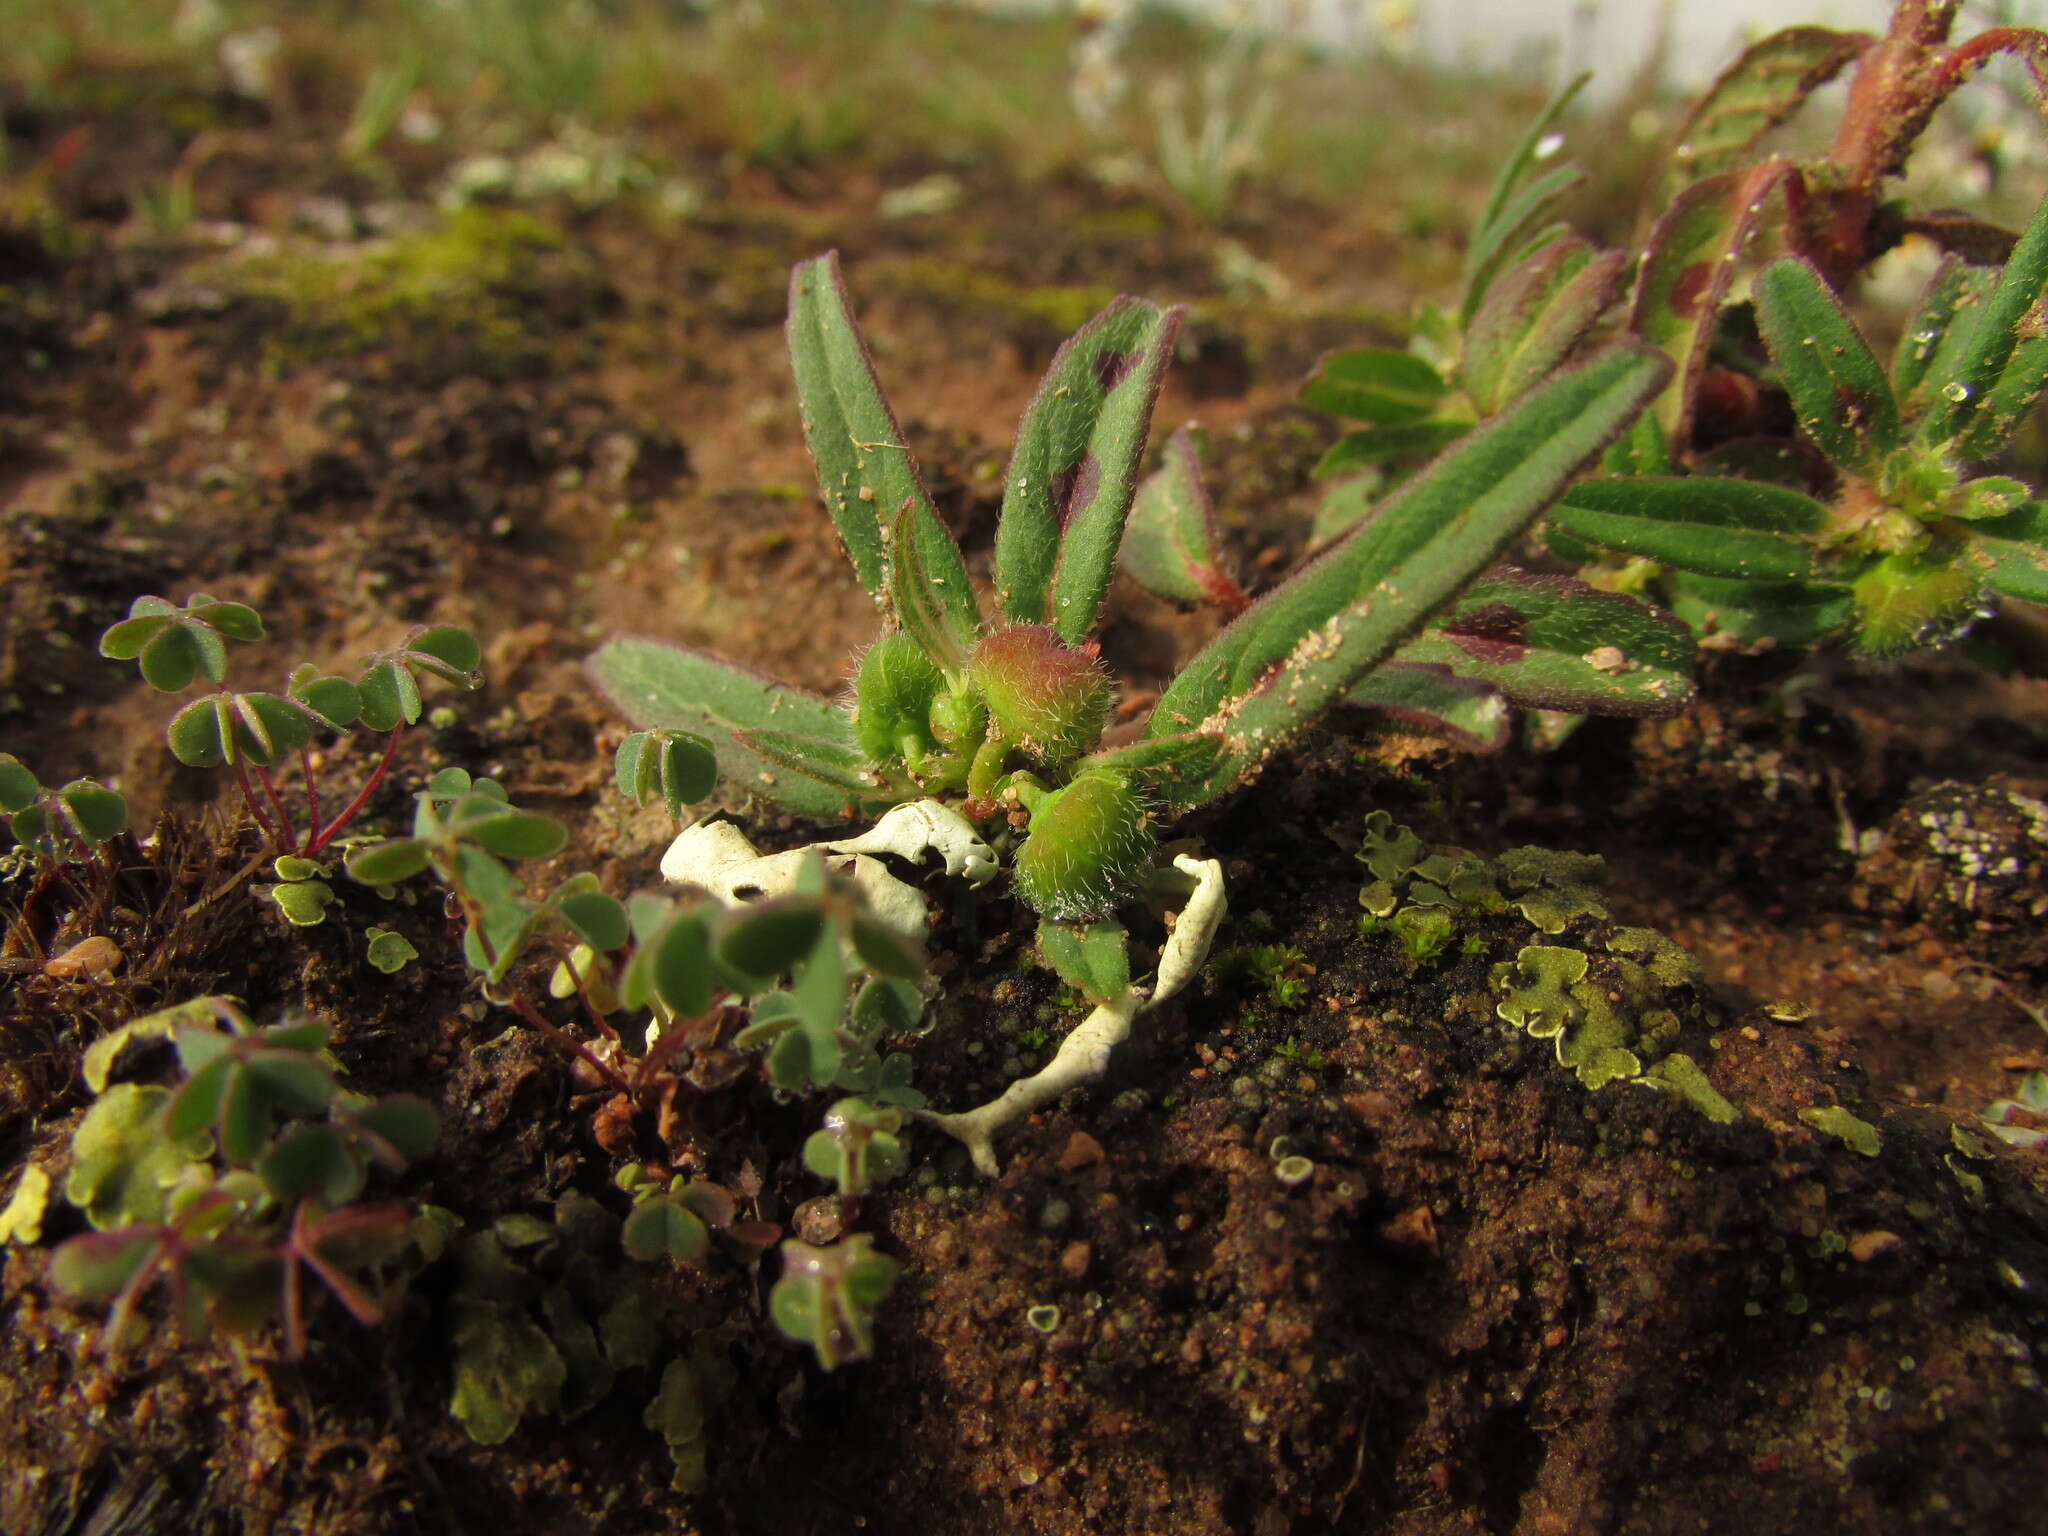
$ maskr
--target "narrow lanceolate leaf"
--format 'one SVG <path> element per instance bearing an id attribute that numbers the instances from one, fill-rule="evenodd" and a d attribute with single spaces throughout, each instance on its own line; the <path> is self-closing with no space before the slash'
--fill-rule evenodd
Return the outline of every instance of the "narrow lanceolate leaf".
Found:
<path id="1" fill-rule="evenodd" d="M 1490 415 L 1553 372 L 1615 300 L 1627 263 L 1620 252 L 1598 252 L 1587 242 L 1571 236 L 1546 245 L 1496 281 L 1468 327 L 1461 373 L 1466 391 L 1481 414 Z"/>
<path id="2" fill-rule="evenodd" d="M 955 679 L 964 673 L 968 655 L 979 636 L 978 618 L 962 561 L 949 532 L 932 517 L 920 518 L 914 505 L 905 504 L 896 515 L 889 531 L 889 557 L 886 587 L 889 604 L 904 631 L 933 662 Z"/>
<path id="3" fill-rule="evenodd" d="M 1735 479 L 1646 476 L 1589 480 L 1572 487 L 1551 512 L 1551 521 L 1566 533 L 1589 543 L 1644 556 L 1704 575 L 1747 580 L 1799 580 L 1815 573 L 1810 539 L 1825 528 L 1828 513 L 1822 504 L 1788 488 Z"/>
<path id="4" fill-rule="evenodd" d="M 1587 72 L 1567 83 L 1539 113 L 1499 171 L 1483 210 L 1475 223 L 1467 255 L 1467 279 L 1459 317 L 1468 321 L 1486 295 L 1485 273 L 1548 199 L 1533 206 L 1527 190 L 1521 187 L 1523 177 L 1540 156 L 1541 147 L 1555 122 L 1591 77 Z"/>
<path id="5" fill-rule="evenodd" d="M 1775 155 L 1745 171 L 1728 171 L 1695 183 L 1680 194 L 1654 226 L 1641 259 L 1631 305 L 1631 330 L 1645 341 L 1665 352 L 1677 366 L 1677 375 L 1655 408 L 1656 421 L 1674 451 L 1682 450 L 1688 438 L 1693 393 L 1706 360 L 1720 306 L 1738 260 L 1749 243 L 1773 193 L 1798 173 L 1791 160 Z"/>
<path id="6" fill-rule="evenodd" d="M 1767 35 L 1745 51 L 1698 101 L 1683 124 L 1659 189 L 1658 204 L 1666 203 L 1698 180 L 1742 167 L 1763 135 L 1789 118 L 1815 89 L 1834 77 L 1875 41 L 1870 34 L 1837 32 L 1817 27 L 1795 27 Z"/>
<path id="7" fill-rule="evenodd" d="M 1675 714 L 1691 700 L 1696 649 L 1691 631 L 1673 616 L 1625 594 L 1597 590 L 1571 577 L 1535 575 L 1503 567 L 1486 574 L 1463 592 L 1448 613 L 1394 652 L 1393 662 L 1442 666 L 1462 678 L 1489 684 L 1516 706 L 1594 714 L 1645 716 Z"/>
<path id="8" fill-rule="evenodd" d="M 1181 795 L 1197 787 L 1214 768 L 1222 749 L 1220 740 L 1212 735 L 1186 733 L 1145 738 L 1127 745 L 1098 752 L 1084 760 L 1083 769 L 1115 769 L 1128 775 L 1145 789 L 1178 803 Z"/>
<path id="9" fill-rule="evenodd" d="M 1160 468 L 1143 482 L 1135 498 L 1121 551 L 1123 567 L 1142 587 L 1171 601 L 1189 605 L 1210 604 L 1233 616 L 1249 604 L 1249 598 L 1224 566 L 1214 507 L 1203 479 L 1194 433 L 1184 425 L 1168 440 Z"/>
<path id="10" fill-rule="evenodd" d="M 1968 345 L 1948 377 L 1935 380 L 1937 397 L 1923 425 L 1923 433 L 1931 442 L 1968 436 L 2003 441 L 1998 429 L 2009 419 L 2016 426 L 2013 393 L 2024 393 L 2027 405 L 2039 391 L 2038 381 L 2027 391 L 2026 379 L 2039 379 L 2043 350 L 2038 344 L 2048 329 L 2048 203 L 2044 199 L 1999 276 L 1996 285 L 1980 307 L 1981 316 Z M 2010 365 L 2019 367 L 2018 390 L 1996 393 Z"/>
<path id="11" fill-rule="evenodd" d="M 1559 166 L 1534 180 L 1518 192 L 1503 211 L 1501 222 L 1487 233 L 1476 235 L 1467 253 L 1467 298 L 1460 317 L 1470 321 L 1501 272 L 1566 235 L 1568 227 L 1561 223 L 1542 225 L 1537 223 L 1553 209 L 1558 200 L 1587 179 L 1583 170 L 1575 165 Z"/>
<path id="12" fill-rule="evenodd" d="M 927 547 L 928 567 L 934 574 L 953 579 L 938 545 L 951 548 L 951 564 L 958 565 L 955 604 L 963 603 L 970 626 L 975 616 L 963 564 L 932 507 L 898 424 L 881 391 L 871 359 L 851 315 L 835 251 L 797 265 L 792 274 L 787 335 L 807 442 L 818 472 L 821 492 L 861 582 L 887 611 L 887 559 L 882 520 L 909 506 Z"/>
<path id="13" fill-rule="evenodd" d="M 1482 753 L 1496 751 L 1511 739 L 1512 711 L 1499 691 L 1483 681 L 1459 676 L 1447 666 L 1401 661 L 1398 657 L 1373 669 L 1350 690 L 1344 702 L 1390 715 L 1433 732 L 1465 750 Z"/>
<path id="14" fill-rule="evenodd" d="M 1314 478 L 1326 479 L 1371 466 L 1428 459 L 1459 438 L 1476 423 L 1468 417 L 1428 419 L 1366 428 L 1346 435 L 1325 452 L 1312 471 Z"/>
<path id="15" fill-rule="evenodd" d="M 1940 387 L 1951 376 L 1968 347 L 1986 298 L 1997 279 L 1996 271 L 1949 257 L 1941 263 L 1900 337 L 1892 360 L 1891 379 L 1904 416 L 1914 422 L 1941 404 Z"/>
<path id="16" fill-rule="evenodd" d="M 748 670 L 700 652 L 650 640 L 620 638 L 607 643 L 586 664 L 594 682 L 635 725 L 689 730 L 711 740 L 723 775 L 735 783 L 798 812 L 822 818 L 838 817 L 850 802 L 860 808 L 881 808 L 896 798 L 877 786 L 851 797 L 842 785 L 798 774 L 740 739 L 748 731 L 775 732 L 778 749 L 789 738 L 801 738 L 824 754 L 857 752 L 850 716 L 827 699 L 775 683 Z"/>
<path id="17" fill-rule="evenodd" d="M 1430 413 L 1451 387 L 1431 364 L 1412 353 L 1386 348 L 1356 348 L 1326 354 L 1302 387 L 1302 400 L 1311 407 L 1354 420 L 1390 425 L 1419 421 Z"/>
<path id="18" fill-rule="evenodd" d="M 1060 347 L 1022 419 L 1008 472 L 995 547 L 996 591 L 1003 615 L 1012 622 L 1049 623 L 1068 644 L 1082 643 L 1095 626 L 1131 505 L 1152 411 L 1183 311 L 1121 296 Z"/>
<path id="19" fill-rule="evenodd" d="M 1759 276 L 1754 290 L 1758 323 L 1803 430 L 1835 465 L 1860 470 L 1898 444 L 1899 419 L 1897 403 L 1882 367 L 1836 297 L 1811 265 L 1795 257 L 1772 262 Z"/>
<path id="20" fill-rule="evenodd" d="M 1169 686 L 1156 707 L 1147 733 L 1156 737 L 1195 731 L 1223 738 L 1219 761 L 1201 785 L 1173 797 L 1181 807 L 1221 793 L 1337 699 L 1411 634 L 1554 499 L 1580 467 L 1626 426 L 1671 375 L 1666 359 L 1620 344 L 1542 386 L 1436 460 L 1313 563 L 1260 601 L 1212 641 Z"/>
<path id="21" fill-rule="evenodd" d="M 2048 506 L 2036 501 L 2004 517 L 1974 524 L 1965 538 L 1969 561 L 1979 570 L 1985 583 L 2002 595 L 2037 603 L 2048 603 Z"/>

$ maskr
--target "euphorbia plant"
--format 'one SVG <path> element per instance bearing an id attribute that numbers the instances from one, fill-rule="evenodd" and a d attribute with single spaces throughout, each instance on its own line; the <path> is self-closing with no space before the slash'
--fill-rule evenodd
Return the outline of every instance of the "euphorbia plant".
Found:
<path id="1" fill-rule="evenodd" d="M 802 263 L 793 273 L 788 333 L 807 437 L 825 500 L 856 573 L 882 612 L 883 633 L 859 663 L 851 711 L 704 653 L 650 640 L 615 639 L 591 660 L 593 677 L 636 723 L 703 734 L 731 779 L 802 814 L 833 820 L 936 797 L 1014 848 L 1016 888 L 1041 915 L 1050 957 L 1077 954 L 1062 926 L 1099 924 L 1146 895 L 1221 887 L 1159 857 L 1159 828 L 1172 817 L 1223 795 L 1369 675 L 1463 589 L 1665 385 L 1670 364 L 1645 347 L 1615 343 L 1546 380 L 1447 450 L 1310 566 L 1246 609 L 1169 684 L 1142 730 L 1108 741 L 1111 689 L 1092 644 L 1132 504 L 1150 415 L 1179 321 L 1179 310 L 1121 297 L 1061 347 L 1019 427 L 996 537 L 989 610 L 985 614 L 963 555 L 927 495 L 849 311 L 835 255 Z M 1141 996 L 1126 984 L 1102 1003 L 1126 1025 Z"/>

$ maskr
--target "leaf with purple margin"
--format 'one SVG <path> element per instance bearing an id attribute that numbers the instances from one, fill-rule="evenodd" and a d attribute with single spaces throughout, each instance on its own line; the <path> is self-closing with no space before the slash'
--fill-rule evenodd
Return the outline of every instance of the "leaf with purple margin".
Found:
<path id="1" fill-rule="evenodd" d="M 887 612 L 888 559 L 881 518 L 908 506 L 919 533 L 928 572 L 947 581 L 957 626 L 970 629 L 978 622 L 963 562 L 931 504 L 897 422 L 880 388 L 870 355 L 851 314 L 836 252 L 829 252 L 793 268 L 786 331 L 806 439 L 817 470 L 821 492 L 861 582 Z"/>
<path id="2" fill-rule="evenodd" d="M 1775 32 L 1752 44 L 1697 101 L 1680 128 L 1654 204 L 1660 207 L 1703 178 L 1742 168 L 1762 136 L 1788 119 L 1812 93 L 1860 56 L 1875 39 L 1868 33 L 1835 32 L 1821 27 L 1794 27 Z"/>
<path id="3" fill-rule="evenodd" d="M 1397 658 L 1377 666 L 1347 693 L 1345 703 L 1383 713 L 1432 731 L 1465 750 L 1482 753 L 1496 751 L 1510 740 L 1512 712 L 1499 691 L 1485 682 L 1459 676 L 1447 666 L 1401 660 Z"/>
<path id="4" fill-rule="evenodd" d="M 1210 604 L 1234 617 L 1250 600 L 1222 563 L 1220 530 L 1202 473 L 1196 437 L 1187 426 L 1180 427 L 1167 442 L 1160 468 L 1143 482 L 1134 501 L 1120 556 L 1125 571 L 1148 591 L 1174 602 L 1190 605 Z"/>
<path id="5" fill-rule="evenodd" d="M 1655 416 L 1673 450 L 1682 450 L 1687 440 L 1696 383 L 1705 364 L 1722 302 L 1737 263 L 1752 238 L 1772 195 L 1799 172 L 1784 156 L 1774 156 L 1745 171 L 1727 171 L 1688 186 L 1657 221 L 1644 248 L 1631 301 L 1630 325 L 1634 333 L 1672 358 L 1679 371 L 1655 408 Z"/>
<path id="6" fill-rule="evenodd" d="M 1466 392 L 1481 415 L 1490 415 L 1554 372 L 1614 301 L 1628 263 L 1620 252 L 1598 252 L 1588 242 L 1572 237 L 1548 243 L 1496 281 L 1468 327 L 1460 373 Z"/>
<path id="7" fill-rule="evenodd" d="M 1006 477 L 995 545 L 995 586 L 1002 614 L 1009 621 L 1050 624 L 1067 644 L 1080 644 L 1094 628 L 1123 536 L 1153 408 L 1183 312 L 1126 296 L 1115 300 L 1060 346 L 1021 421 Z"/>

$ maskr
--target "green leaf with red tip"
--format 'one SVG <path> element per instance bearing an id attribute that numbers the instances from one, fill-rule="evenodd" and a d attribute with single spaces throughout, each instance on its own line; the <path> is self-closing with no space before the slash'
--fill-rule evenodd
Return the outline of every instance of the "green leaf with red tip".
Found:
<path id="1" fill-rule="evenodd" d="M 1126 529 L 1120 557 L 1126 573 L 1149 591 L 1179 604 L 1215 606 L 1231 617 L 1248 605 L 1249 598 L 1223 564 L 1221 535 L 1202 473 L 1196 436 L 1184 425 L 1167 441 L 1160 466 L 1139 488 Z"/>
<path id="2" fill-rule="evenodd" d="M 1467 394 L 1482 416 L 1493 414 L 1555 371 L 1616 299 L 1628 262 L 1620 252 L 1599 252 L 1588 243 L 1573 236 L 1547 244 L 1496 280 L 1467 330 L 1459 376 Z"/>
<path id="3" fill-rule="evenodd" d="M 1816 89 L 1837 75 L 1875 41 L 1870 34 L 1833 31 L 1818 27 L 1793 27 L 1770 34 L 1750 45 L 1696 102 L 1680 128 L 1657 194 L 1657 205 L 1665 205 L 1698 180 L 1741 168 L 1752 159 L 1752 150 L 1765 134 L 1788 119 Z"/>
<path id="4" fill-rule="evenodd" d="M 2048 504 L 2033 502 L 2001 518 L 1979 522 L 1971 526 L 1965 540 L 1968 561 L 1979 571 L 1985 583 L 2002 595 L 2036 603 L 2048 603 Z"/>
<path id="5" fill-rule="evenodd" d="M 981 631 L 965 568 L 950 534 L 934 517 L 920 517 L 914 505 L 906 504 L 897 514 L 890 527 L 887 590 L 890 607 L 904 631 L 947 675 L 958 678 Z"/>
<path id="6" fill-rule="evenodd" d="M 1429 458 L 1456 441 L 1476 423 L 1468 417 L 1432 417 L 1425 420 L 1370 427 L 1346 434 L 1328 449 L 1311 471 L 1316 479 L 1326 479 L 1369 466 L 1417 461 Z"/>
<path id="7" fill-rule="evenodd" d="M 1067 644 L 1081 644 L 1095 627 L 1124 534 L 1155 402 L 1183 312 L 1123 295 L 1061 345 L 1020 423 L 1004 484 L 1004 500 L 995 540 L 995 584 L 1000 611 L 1008 621 L 1050 624 Z"/>
<path id="8" fill-rule="evenodd" d="M 1345 703 L 1385 714 L 1435 733 L 1463 750 L 1479 753 L 1495 752 L 1511 739 L 1512 710 L 1497 689 L 1484 682 L 1460 676 L 1446 666 L 1402 661 L 1398 657 L 1373 669 L 1347 693 Z"/>
<path id="9" fill-rule="evenodd" d="M 900 797 L 867 784 L 854 791 L 843 782 L 849 763 L 864 763 L 849 714 L 825 698 L 772 682 L 749 670 L 698 651 L 654 641 L 622 638 L 606 643 L 586 665 L 598 687 L 635 725 L 690 730 L 712 742 L 721 773 L 730 781 L 796 811 L 819 818 L 838 818 L 850 804 L 859 811 L 884 808 Z M 796 768 L 797 744 L 820 765 L 816 773 Z M 742 739 L 748 732 L 768 732 L 757 749 Z"/>
<path id="10" fill-rule="evenodd" d="M 1895 448 L 1899 439 L 1899 409 L 1882 366 L 1819 273 L 1806 261 L 1791 256 L 1771 263 L 1757 278 L 1754 293 L 1758 325 L 1795 410 L 1800 427 L 1833 463 L 1852 470 L 1868 469 L 1877 457 Z"/>
<path id="11" fill-rule="evenodd" d="M 1678 619 L 1628 595 L 1597 590 L 1574 578 L 1531 574 L 1503 567 L 1483 576 L 1464 591 L 1448 611 L 1393 654 L 1393 664 L 1435 666 L 1494 688 L 1512 705 L 1585 714 L 1656 716 L 1677 713 L 1692 699 L 1696 649 L 1691 631 Z"/>
<path id="12" fill-rule="evenodd" d="M 1410 352 L 1384 348 L 1357 348 L 1325 354 L 1300 391 L 1304 404 L 1342 417 L 1388 426 L 1417 422 L 1431 414 L 1451 387 L 1432 364 Z"/>
<path id="13" fill-rule="evenodd" d="M 1747 248 L 1774 193 L 1799 174 L 1792 161 L 1775 156 L 1746 170 L 1725 172 L 1689 185 L 1658 220 L 1642 253 L 1631 303 L 1631 328 L 1638 337 L 1667 353 L 1679 370 L 1654 411 L 1667 443 L 1681 448 L 1688 440 L 1694 391 L 1715 333 L 1720 307 L 1740 256 Z"/>
<path id="14" fill-rule="evenodd" d="M 1200 652 L 1160 697 L 1147 731 L 1153 737 L 1199 732 L 1223 739 L 1217 764 L 1199 787 L 1174 793 L 1168 803 L 1181 809 L 1223 792 L 1345 693 L 1495 557 L 1647 403 L 1670 377 L 1669 362 L 1653 353 L 1619 344 L 1539 387 L 1419 473 L 1317 560 L 1257 603 Z"/>
<path id="15" fill-rule="evenodd" d="M 1707 576 L 1754 581 L 1806 580 L 1818 573 L 1811 544 L 1827 527 L 1828 510 L 1821 503 L 1787 488 L 1750 481 L 1710 477 L 1648 476 L 1589 480 L 1572 487 L 1550 513 L 1553 524 L 1568 534 L 1597 545 L 1647 557 Z"/>

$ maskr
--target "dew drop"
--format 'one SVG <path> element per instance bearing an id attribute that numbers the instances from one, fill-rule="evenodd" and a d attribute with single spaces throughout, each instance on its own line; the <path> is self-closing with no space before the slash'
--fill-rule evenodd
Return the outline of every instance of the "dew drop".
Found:
<path id="1" fill-rule="evenodd" d="M 1968 399 L 1970 392 L 1968 386 L 1960 381 L 1952 381 L 1943 386 L 1941 393 L 1944 398 L 1953 403 L 1962 403 Z"/>
<path id="2" fill-rule="evenodd" d="M 1543 136 L 1534 147 L 1532 158 L 1539 161 L 1551 158 L 1562 148 L 1565 141 L 1563 133 L 1551 133 Z"/>

